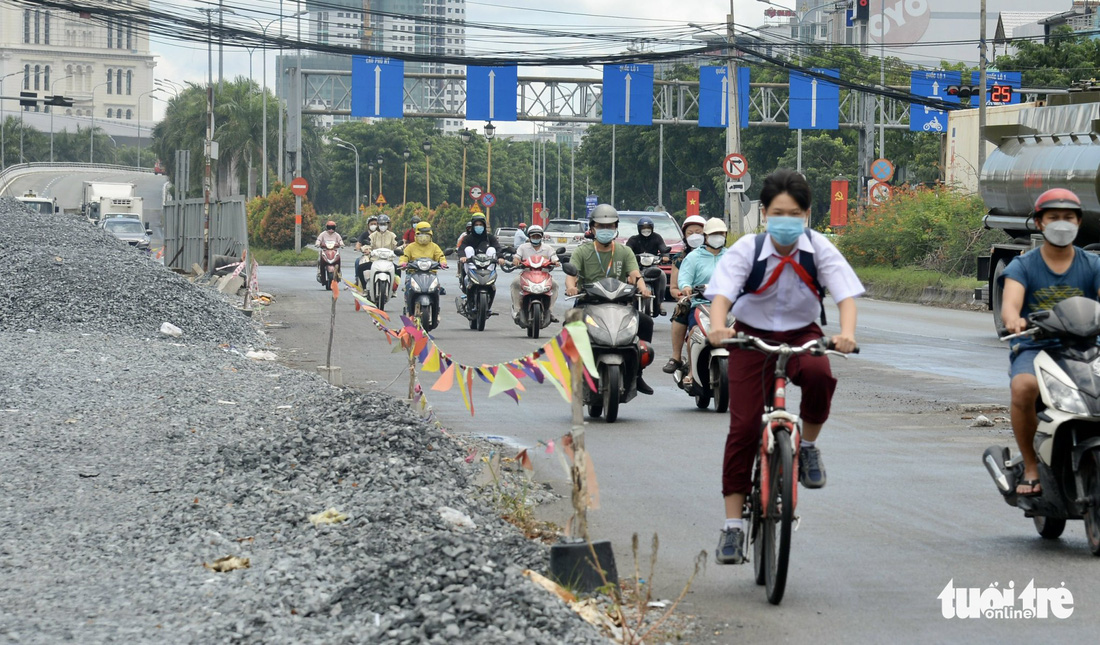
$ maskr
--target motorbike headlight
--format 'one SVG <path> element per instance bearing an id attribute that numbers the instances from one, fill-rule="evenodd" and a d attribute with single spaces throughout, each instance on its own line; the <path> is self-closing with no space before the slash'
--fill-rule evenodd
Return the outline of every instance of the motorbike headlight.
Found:
<path id="1" fill-rule="evenodd" d="M 632 337 L 637 334 L 639 326 L 639 317 L 635 315 L 630 316 L 626 316 L 623 321 L 617 335 L 621 337 Z"/>
<path id="2" fill-rule="evenodd" d="M 1057 409 L 1070 414 L 1089 414 L 1088 406 L 1080 392 L 1066 385 L 1044 370 L 1039 370 L 1042 378 L 1051 398 L 1051 404 Z"/>
<path id="3" fill-rule="evenodd" d="M 429 289 L 434 291 L 440 289 L 440 284 L 437 278 L 433 279 L 430 285 Z"/>
<path id="4" fill-rule="evenodd" d="M 550 291 L 550 286 L 549 281 L 543 281 L 545 282 L 531 283 L 528 286 L 528 292 L 535 294 L 541 294 Z"/>

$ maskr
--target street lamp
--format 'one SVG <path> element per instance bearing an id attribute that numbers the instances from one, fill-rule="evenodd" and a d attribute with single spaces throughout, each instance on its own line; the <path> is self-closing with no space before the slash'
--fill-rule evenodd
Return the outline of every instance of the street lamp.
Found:
<path id="1" fill-rule="evenodd" d="M 3 170 L 5 166 L 5 118 L 3 106 L 5 101 L 0 98 L 0 170 Z M 0 77 L 0 96 L 3 96 L 3 87 L 4 79 L 9 77 L 24 74 L 21 70 Z"/>
<path id="2" fill-rule="evenodd" d="M 465 128 L 457 133 L 463 145 L 462 178 L 460 189 L 461 197 L 461 206 L 464 210 L 464 199 L 467 191 L 466 182 L 467 154 L 467 147 L 472 138 L 472 133 L 467 129 Z"/>
<path id="3" fill-rule="evenodd" d="M 359 188 L 360 184 L 359 169 L 359 154 L 355 145 L 350 143 L 335 136 L 330 137 L 339 147 L 350 150 L 354 153 L 355 165 L 355 206 L 352 212 L 357 213 L 360 205 L 360 199 Z"/>
<path id="4" fill-rule="evenodd" d="M 492 150 L 492 141 L 495 135 L 495 126 L 489 121 L 484 128 L 485 136 L 488 142 L 487 173 L 487 180 L 486 193 L 491 195 L 491 176 L 492 168 L 491 164 Z M 487 228 L 491 226 L 490 216 L 491 206 L 486 205 L 486 224 Z"/>
<path id="5" fill-rule="evenodd" d="M 411 151 L 406 147 L 402 154 L 404 161 L 404 170 L 403 189 L 402 208 L 404 208 L 407 198 L 407 179 L 408 161 L 411 155 Z"/>
<path id="6" fill-rule="evenodd" d="M 94 132 L 95 128 L 94 123 L 95 95 L 94 97 L 95 89 L 108 85 L 111 81 L 106 81 L 92 87 L 91 92 L 91 100 L 92 104 L 90 110 L 90 135 L 89 158 L 89 163 L 94 163 Z"/>
<path id="7" fill-rule="evenodd" d="M 426 197 L 428 210 L 431 210 L 430 193 L 430 154 L 432 147 L 430 140 L 425 140 L 421 145 L 426 157 Z"/>
<path id="8" fill-rule="evenodd" d="M 51 106 L 46 106 L 50 114 L 50 162 L 54 162 L 54 121 L 53 117 L 54 111 Z M 57 82 L 73 77 L 74 75 L 70 74 L 54 80 L 50 83 L 50 87 L 51 97 L 55 94 L 53 89 Z"/>
<path id="9" fill-rule="evenodd" d="M 380 153 L 376 161 L 378 166 L 379 176 L 379 197 L 383 197 L 382 178 L 382 166 L 384 159 Z"/>
<path id="10" fill-rule="evenodd" d="M 375 166 L 373 162 L 368 162 L 369 187 L 368 196 L 368 201 L 373 201 L 373 172 Z"/>
<path id="11" fill-rule="evenodd" d="M 141 97 L 147 94 L 151 94 L 163 90 L 160 86 L 139 94 L 137 101 L 137 168 L 141 170 L 141 159 L 140 157 L 141 151 Z"/>
<path id="12" fill-rule="evenodd" d="M 307 14 L 307 9 L 288 16 L 278 17 L 271 20 L 264 25 L 258 20 L 249 16 L 243 16 L 255 22 L 260 27 L 263 38 L 263 87 L 262 96 L 263 100 L 262 109 L 262 155 L 263 159 L 262 166 L 262 188 L 264 195 L 268 195 L 268 170 L 267 131 L 267 102 L 266 68 L 267 56 L 266 52 L 267 30 L 272 24 L 288 18 L 296 17 Z M 250 78 L 251 76 L 251 55 L 250 57 Z M 356 206 L 358 209 L 358 199 Z"/>

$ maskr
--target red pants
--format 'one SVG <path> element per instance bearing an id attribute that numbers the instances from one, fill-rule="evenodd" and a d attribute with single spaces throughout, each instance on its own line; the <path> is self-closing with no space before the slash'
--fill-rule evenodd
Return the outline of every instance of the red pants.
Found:
<path id="1" fill-rule="evenodd" d="M 765 386 L 770 394 L 774 384 L 774 372 L 776 357 L 753 350 L 731 347 L 728 363 L 730 398 L 730 424 L 724 454 L 722 487 L 723 497 L 736 493 L 749 494 L 752 487 L 751 476 L 752 468 L 759 444 L 765 401 Z M 788 380 L 802 388 L 800 413 L 802 420 L 811 423 L 824 423 L 829 416 L 830 404 L 837 382 L 833 376 L 828 357 L 806 355 L 791 358 L 787 366 Z M 733 328 L 774 343 L 800 345 L 824 335 L 817 323 L 797 330 L 779 332 L 758 330 L 738 322 Z"/>

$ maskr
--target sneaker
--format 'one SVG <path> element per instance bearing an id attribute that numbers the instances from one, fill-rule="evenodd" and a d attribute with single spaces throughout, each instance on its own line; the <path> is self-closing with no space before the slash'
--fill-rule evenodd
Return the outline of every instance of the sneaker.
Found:
<path id="1" fill-rule="evenodd" d="M 822 462 L 820 452 L 816 446 L 808 446 L 804 444 L 800 447 L 799 458 L 799 479 L 803 486 L 809 489 L 815 489 L 822 488 L 826 483 L 826 474 L 824 466 Z"/>
<path id="2" fill-rule="evenodd" d="M 744 550 L 744 536 L 743 529 L 725 529 L 721 531 L 719 544 L 715 552 L 717 564 L 732 564 L 736 565 L 741 564 L 745 561 Z"/>
<path id="3" fill-rule="evenodd" d="M 682 362 L 671 357 L 661 370 L 667 374 L 673 374 L 674 372 L 682 367 Z"/>

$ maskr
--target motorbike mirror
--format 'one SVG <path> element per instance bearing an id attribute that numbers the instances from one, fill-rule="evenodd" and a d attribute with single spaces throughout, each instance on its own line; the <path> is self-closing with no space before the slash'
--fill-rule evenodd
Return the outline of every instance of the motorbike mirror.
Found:
<path id="1" fill-rule="evenodd" d="M 455 255 L 456 250 L 452 248 L 449 248 L 444 251 L 444 256 L 449 257 Z"/>
<path id="2" fill-rule="evenodd" d="M 569 262 L 562 262 L 562 269 L 565 274 L 571 276 L 576 277 L 579 273 L 577 268 Z"/>
<path id="3" fill-rule="evenodd" d="M 554 253 L 560 255 L 566 254 L 565 253 L 567 248 L 563 247 L 559 247 L 555 249 Z"/>
<path id="4" fill-rule="evenodd" d="M 650 279 L 655 279 L 659 277 L 662 272 L 661 268 L 655 267 L 650 267 L 645 270 L 644 277 Z"/>
<path id="5" fill-rule="evenodd" d="M 349 243 L 354 244 L 358 243 L 359 241 L 357 237 L 352 237 L 350 238 L 349 239 Z"/>

